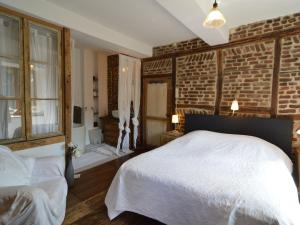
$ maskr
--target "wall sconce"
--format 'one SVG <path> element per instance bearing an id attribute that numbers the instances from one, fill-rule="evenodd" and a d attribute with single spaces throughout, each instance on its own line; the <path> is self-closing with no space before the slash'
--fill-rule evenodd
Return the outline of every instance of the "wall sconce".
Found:
<path id="1" fill-rule="evenodd" d="M 234 115 L 234 112 L 240 109 L 239 108 L 238 102 L 235 98 L 232 102 L 231 107 L 232 112 L 233 110 L 232 115 Z"/>
<path id="2" fill-rule="evenodd" d="M 296 134 L 299 135 L 300 135 L 300 129 L 299 127 L 296 131 Z"/>
<path id="3" fill-rule="evenodd" d="M 178 115 L 174 114 L 176 115 L 172 115 L 172 122 L 174 125 L 176 131 L 176 124 L 180 123 L 179 122 L 179 118 Z"/>

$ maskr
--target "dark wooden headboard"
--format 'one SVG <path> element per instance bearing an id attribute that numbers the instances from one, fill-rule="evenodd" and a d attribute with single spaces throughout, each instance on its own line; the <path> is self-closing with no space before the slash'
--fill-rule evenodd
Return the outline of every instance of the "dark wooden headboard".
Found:
<path id="1" fill-rule="evenodd" d="M 249 135 L 261 138 L 279 147 L 294 161 L 294 157 L 292 151 L 292 131 L 293 121 L 288 119 L 280 119 L 258 118 L 250 118 L 230 117 L 210 115 L 186 114 L 185 117 L 185 133 L 187 133 L 196 130 L 205 130 L 224 133 L 235 134 Z"/>

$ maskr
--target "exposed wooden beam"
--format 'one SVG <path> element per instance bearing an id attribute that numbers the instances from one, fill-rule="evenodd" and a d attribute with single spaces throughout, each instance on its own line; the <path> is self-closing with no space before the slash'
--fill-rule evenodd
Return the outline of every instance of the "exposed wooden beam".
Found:
<path id="1" fill-rule="evenodd" d="M 72 96 L 71 89 L 72 91 L 71 82 L 71 46 L 70 33 L 70 29 L 64 27 L 63 32 L 63 38 L 64 64 L 64 94 L 64 124 L 65 122 L 64 127 L 66 143 L 68 143 L 71 141 L 72 131 Z"/>
<path id="2" fill-rule="evenodd" d="M 271 115 L 272 117 L 276 117 L 277 111 L 278 93 L 278 87 L 279 77 L 280 65 L 281 47 L 281 40 L 279 36 L 275 39 L 274 58 L 273 77 L 272 87 L 272 91 L 271 110 Z"/>
<path id="3" fill-rule="evenodd" d="M 217 53 L 217 69 L 218 73 L 217 78 L 216 98 L 216 102 L 215 113 L 217 116 L 219 113 L 219 109 L 221 101 L 222 95 L 223 76 L 223 73 L 222 50 L 218 50 Z"/>

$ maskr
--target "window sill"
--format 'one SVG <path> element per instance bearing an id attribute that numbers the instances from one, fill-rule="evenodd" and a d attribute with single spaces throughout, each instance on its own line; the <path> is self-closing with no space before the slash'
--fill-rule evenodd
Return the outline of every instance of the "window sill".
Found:
<path id="1" fill-rule="evenodd" d="M 47 137 L 39 139 L 31 140 L 27 141 L 23 141 L 9 144 L 4 144 L 12 150 L 14 151 L 37 147 L 47 145 L 63 142 L 65 142 L 65 137 L 64 135 L 60 135 L 60 136 Z"/>

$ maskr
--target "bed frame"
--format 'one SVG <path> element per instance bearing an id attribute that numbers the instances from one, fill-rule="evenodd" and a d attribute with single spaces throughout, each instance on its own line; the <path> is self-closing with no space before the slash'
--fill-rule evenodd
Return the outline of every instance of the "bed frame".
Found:
<path id="1" fill-rule="evenodd" d="M 280 119 L 258 118 L 247 118 L 209 115 L 189 114 L 185 114 L 185 133 L 187 133 L 196 130 L 205 130 L 223 133 L 236 134 L 249 135 L 261 138 L 279 147 L 294 161 L 294 156 L 292 150 L 292 131 L 293 121 L 289 119 Z"/>

